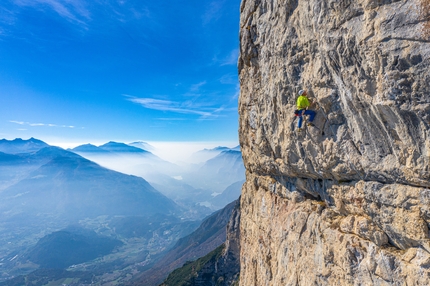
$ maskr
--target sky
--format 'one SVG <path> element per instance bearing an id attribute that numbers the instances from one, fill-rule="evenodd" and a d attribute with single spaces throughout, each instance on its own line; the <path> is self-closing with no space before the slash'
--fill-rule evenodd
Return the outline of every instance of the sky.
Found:
<path id="1" fill-rule="evenodd" d="M 77 145 L 87 143 L 101 144 L 109 141 L 128 142 L 140 140 L 150 142 L 212 142 L 214 146 L 221 142 L 233 146 L 238 144 L 238 118 L 237 105 L 239 90 L 237 71 L 239 18 L 240 0 L 169 1 L 129 0 L 2 0 L 0 6 L 0 138 L 10 139 L 35 137 L 53 145 Z"/>

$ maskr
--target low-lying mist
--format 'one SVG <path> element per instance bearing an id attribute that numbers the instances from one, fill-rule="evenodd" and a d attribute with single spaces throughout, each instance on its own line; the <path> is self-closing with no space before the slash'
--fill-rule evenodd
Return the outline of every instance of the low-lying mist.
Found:
<path id="1" fill-rule="evenodd" d="M 135 149 L 129 149 L 122 143 L 110 142 L 100 147 L 84 145 L 71 149 L 76 153 L 107 168 L 120 172 L 141 177 L 148 181 L 158 190 L 178 203 L 191 207 L 197 203 L 215 210 L 225 205 L 211 205 L 210 200 L 214 197 L 221 194 L 231 185 L 244 180 L 245 174 L 240 152 L 238 147 L 231 148 L 218 146 L 211 149 L 196 149 L 208 145 L 203 143 L 162 143 L 155 147 L 145 142 L 145 147 L 151 148 L 152 152 L 140 152 Z M 184 159 L 176 164 L 163 159 L 155 154 L 161 154 L 165 157 L 173 158 L 171 154 L 181 154 L 175 157 Z M 140 146 L 137 144 L 128 144 L 134 146 Z"/>

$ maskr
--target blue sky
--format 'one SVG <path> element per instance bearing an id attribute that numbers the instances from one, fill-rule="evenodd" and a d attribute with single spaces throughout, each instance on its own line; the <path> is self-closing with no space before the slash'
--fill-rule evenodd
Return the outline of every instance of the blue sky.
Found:
<path id="1" fill-rule="evenodd" d="M 240 0 L 174 1 L 112 0 L 2 0 L 0 8 L 0 137 L 9 139 L 34 137 L 49 142 L 101 142 L 110 140 L 126 142 L 138 140 L 153 141 L 238 141 L 237 128 L 238 124 L 237 103 L 239 91 L 237 72 L 239 13 Z"/>

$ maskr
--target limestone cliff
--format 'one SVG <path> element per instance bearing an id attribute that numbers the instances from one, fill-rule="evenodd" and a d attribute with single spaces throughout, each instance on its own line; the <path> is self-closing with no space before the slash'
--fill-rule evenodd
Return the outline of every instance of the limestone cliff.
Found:
<path id="1" fill-rule="evenodd" d="M 237 215 L 239 207 L 239 203 L 237 199 L 221 209 L 215 212 L 203 220 L 198 228 L 192 233 L 178 240 L 174 246 L 170 249 L 148 269 L 137 274 L 127 286 L 154 285 L 160 285 L 170 272 L 177 268 L 182 266 L 185 262 L 194 260 L 207 254 L 222 245 L 227 244 L 225 252 L 228 258 L 239 256 L 238 251 L 234 247 L 228 246 L 228 241 L 235 237 L 234 232 L 235 227 L 231 227 L 232 222 Z M 187 271 L 179 270 L 180 276 L 183 276 Z M 229 253 L 233 250 L 236 250 L 236 256 L 233 256 Z M 169 282 L 164 285 L 176 285 Z M 239 222 L 232 224 L 238 227 Z M 224 263 L 225 266 L 233 263 Z M 174 280 L 178 277 L 178 271 Z"/>
<path id="2" fill-rule="evenodd" d="M 243 187 L 241 201 L 241 285 L 430 285 L 430 245 L 429 234 L 430 210 L 430 0 L 241 0 L 239 73 L 241 88 L 239 103 L 240 122 L 239 133 L 247 179 Z M 316 127 L 307 127 L 299 134 L 294 112 L 298 89 L 306 89 L 316 103 Z"/>
<path id="3" fill-rule="evenodd" d="M 216 249 L 203 257 L 192 262 L 188 262 L 181 267 L 173 271 L 164 282 L 159 286 L 179 286 L 183 285 L 194 286 L 233 286 L 238 285 L 238 279 L 240 267 L 239 263 L 240 249 L 239 241 L 240 231 L 239 227 L 240 223 L 240 205 L 239 200 L 234 202 L 234 208 L 226 228 L 226 241 Z"/>

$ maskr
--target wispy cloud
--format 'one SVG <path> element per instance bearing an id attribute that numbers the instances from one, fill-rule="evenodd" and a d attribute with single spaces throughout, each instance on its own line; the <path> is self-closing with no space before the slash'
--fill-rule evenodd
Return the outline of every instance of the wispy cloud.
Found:
<path id="1" fill-rule="evenodd" d="M 145 108 L 155 110 L 170 112 L 181 114 L 190 114 L 199 115 L 199 120 L 215 119 L 222 116 L 227 112 L 236 111 L 237 107 L 229 107 L 233 98 L 237 97 L 236 95 L 226 104 L 219 106 L 214 102 L 198 100 L 201 95 L 199 92 L 202 86 L 208 83 L 205 81 L 192 85 L 187 93 L 183 94 L 186 99 L 193 94 L 194 98 L 190 100 L 179 101 L 146 97 L 143 98 L 125 94 L 124 95 L 128 101 L 138 104 Z M 171 118 L 158 118 L 161 120 L 187 120 L 185 117 L 184 119 L 178 118 L 173 119 Z"/>
<path id="2" fill-rule="evenodd" d="M 176 113 L 183 114 L 195 114 L 200 116 L 197 120 L 213 120 L 220 117 L 225 116 L 224 114 L 227 112 L 232 112 L 237 111 L 237 107 L 227 107 L 227 105 L 223 105 L 219 107 L 208 107 L 204 108 L 195 106 L 190 106 L 189 101 L 183 103 L 172 101 L 166 100 L 162 100 L 150 98 L 138 98 L 127 95 L 125 95 L 129 101 L 142 105 L 145 108 Z M 159 118 L 159 120 L 177 120 L 175 121 L 183 120 L 187 120 L 184 118 Z M 184 104 L 188 107 L 183 107 Z"/>
<path id="3" fill-rule="evenodd" d="M 19 125 L 28 126 L 37 127 L 41 126 L 48 127 L 52 127 L 69 128 L 76 128 L 75 126 L 69 125 L 60 125 L 54 124 L 36 123 L 25 122 L 23 121 L 17 121 L 11 120 L 8 122 L 14 123 Z"/>
<path id="4" fill-rule="evenodd" d="M 123 95 L 130 101 L 139 104 L 144 107 L 149 109 L 172 112 L 182 114 L 194 114 L 199 115 L 203 118 L 214 117 L 218 117 L 218 107 L 213 107 L 210 103 L 206 102 L 197 103 L 202 94 L 200 89 L 207 84 L 207 81 L 201 81 L 201 82 L 194 84 L 190 86 L 187 92 L 182 95 L 184 97 L 188 99 L 183 101 L 178 101 L 161 99 L 145 97 L 146 98 L 141 98 L 125 94 Z"/>
<path id="5" fill-rule="evenodd" d="M 215 0 L 210 3 L 209 6 L 206 11 L 203 15 L 202 18 L 204 26 L 214 20 L 216 20 L 221 17 L 222 6 L 224 5 L 225 1 L 226 0 Z"/>
<path id="6" fill-rule="evenodd" d="M 219 80 L 220 83 L 223 84 L 238 84 L 238 76 L 235 74 L 229 73 L 231 74 L 226 74 L 222 76 Z"/>
<path id="7" fill-rule="evenodd" d="M 229 55 L 222 59 L 221 58 L 220 64 L 221 66 L 230 65 L 236 65 L 238 60 L 239 50 L 237 49 L 235 49 L 231 51 Z"/>
<path id="8" fill-rule="evenodd" d="M 135 8 L 130 9 L 130 11 L 134 17 L 136 19 L 140 19 L 144 18 L 148 19 L 152 18 L 152 14 L 148 7 L 144 7 L 139 10 Z"/>
<path id="9" fill-rule="evenodd" d="M 190 87 L 190 92 L 195 92 L 199 91 L 201 87 L 205 85 L 207 83 L 206 81 L 202 81 L 202 82 L 195 84 Z"/>
<path id="10" fill-rule="evenodd" d="M 2 23 L 3 24 L 12 25 L 14 24 L 16 19 L 15 14 L 11 9 L 3 6 L 1 6 L 0 9 L 0 19 Z"/>
<path id="11" fill-rule="evenodd" d="M 213 57 L 212 61 L 212 65 L 226 66 L 229 65 L 237 65 L 238 58 L 239 54 L 239 49 L 236 48 L 231 51 L 226 55 L 224 55 L 220 57 L 218 54 Z"/>
<path id="12" fill-rule="evenodd" d="M 241 84 L 237 83 L 234 95 L 232 96 L 231 101 L 237 101 L 238 97 L 239 99 L 240 91 L 240 85 Z"/>
<path id="13" fill-rule="evenodd" d="M 227 84 L 236 84 L 236 89 L 233 95 L 228 97 L 228 99 L 220 104 L 219 100 L 215 100 L 213 99 L 226 98 L 225 96 L 221 96 L 217 93 L 208 93 L 201 89 L 207 84 L 206 80 L 191 85 L 186 93 L 182 94 L 182 97 L 188 99 L 181 101 L 155 98 L 151 97 L 145 97 L 143 98 L 125 94 L 123 94 L 127 100 L 140 105 L 145 108 L 150 109 L 176 113 L 183 114 L 193 114 L 201 116 L 197 120 L 213 120 L 220 117 L 227 116 L 226 113 L 234 112 L 237 111 L 237 100 L 239 93 L 239 84 L 237 80 L 237 76 L 231 75 L 226 75 L 219 80 Z M 159 118 L 159 120 L 189 120 L 177 118 L 175 119 L 169 118 Z"/>
<path id="14" fill-rule="evenodd" d="M 75 0 L 15 0 L 14 3 L 20 6 L 26 6 L 35 7 L 39 9 L 49 8 L 55 12 L 60 16 L 65 19 L 71 22 L 83 25 L 86 25 L 86 20 L 90 20 L 90 13 L 88 9 L 84 6 L 85 1 Z"/>
<path id="15" fill-rule="evenodd" d="M 184 121 L 188 119 L 184 118 L 157 118 L 157 120 L 166 121 Z"/>
<path id="16" fill-rule="evenodd" d="M 167 100 L 163 100 L 151 98 L 138 98 L 127 95 L 125 95 L 129 101 L 139 104 L 146 108 L 150 109 L 163 111 L 167 111 L 184 114 L 196 114 L 202 116 L 212 116 L 213 109 L 206 109 L 204 110 L 196 108 L 190 105 L 188 100 L 185 104 L 180 102 Z"/>

